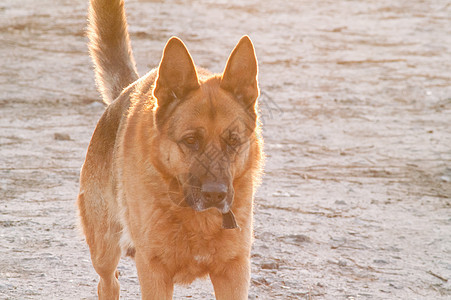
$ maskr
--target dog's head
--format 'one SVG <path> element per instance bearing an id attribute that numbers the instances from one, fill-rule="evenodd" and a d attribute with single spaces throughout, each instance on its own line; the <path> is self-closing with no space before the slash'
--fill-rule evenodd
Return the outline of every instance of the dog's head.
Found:
<path id="1" fill-rule="evenodd" d="M 204 70 L 197 71 L 190 55 L 182 41 L 175 37 L 170 39 L 165 47 L 153 93 L 157 103 L 154 113 L 154 120 L 158 133 L 158 143 L 160 160 L 159 164 L 171 181 L 170 192 L 174 201 L 191 206 L 194 210 L 201 211 L 213 207 L 224 213 L 229 212 L 234 196 L 234 180 L 245 173 L 250 164 L 257 123 L 256 101 L 259 93 L 257 83 L 257 61 L 251 40 L 246 35 L 239 42 L 231 53 L 223 73 L 219 75 L 208 75 Z"/>

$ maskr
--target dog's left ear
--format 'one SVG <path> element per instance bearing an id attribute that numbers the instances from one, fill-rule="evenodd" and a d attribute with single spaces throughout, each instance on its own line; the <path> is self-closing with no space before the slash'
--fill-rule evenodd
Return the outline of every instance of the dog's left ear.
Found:
<path id="1" fill-rule="evenodd" d="M 163 52 L 163 56 L 158 69 L 158 76 L 153 93 L 157 100 L 158 106 L 162 107 L 177 99 L 182 99 L 191 91 L 199 88 L 199 84 L 196 70 L 192 58 L 183 42 L 178 37 L 172 37 L 167 43 Z"/>
<path id="2" fill-rule="evenodd" d="M 252 42 L 248 36 L 243 36 L 235 47 L 228 59 L 226 66 L 221 79 L 220 87 L 232 93 L 246 108 L 253 109 L 259 93 L 257 81 L 257 60 Z"/>

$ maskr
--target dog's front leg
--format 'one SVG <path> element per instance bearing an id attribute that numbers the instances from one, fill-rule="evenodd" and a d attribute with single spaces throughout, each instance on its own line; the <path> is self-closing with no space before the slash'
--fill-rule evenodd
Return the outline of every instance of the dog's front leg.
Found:
<path id="1" fill-rule="evenodd" d="M 173 283 L 172 279 L 168 273 L 167 269 L 156 259 L 149 259 L 145 254 L 137 250 L 135 256 L 135 261 L 138 273 L 140 284 L 141 289 L 142 299 L 149 300 L 168 300 L 172 299 L 173 291 Z"/>
<path id="2" fill-rule="evenodd" d="M 248 299 L 248 293 L 250 277 L 250 262 L 249 258 L 239 258 L 229 262 L 222 268 L 218 270 L 214 273 L 210 273 L 210 278 L 214 287 L 216 299 L 221 300 L 228 300 L 232 299 L 237 300 L 243 300 Z"/>

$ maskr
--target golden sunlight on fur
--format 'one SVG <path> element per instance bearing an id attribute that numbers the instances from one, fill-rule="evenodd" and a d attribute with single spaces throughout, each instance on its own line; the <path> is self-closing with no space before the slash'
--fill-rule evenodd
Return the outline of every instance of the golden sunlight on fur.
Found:
<path id="1" fill-rule="evenodd" d="M 89 12 L 89 49 L 96 68 L 96 78 L 99 90 L 108 106 L 98 123 L 91 140 L 81 174 L 78 206 L 93 265 L 100 278 L 98 293 L 100 299 L 118 299 L 120 290 L 116 267 L 122 254 L 133 256 L 136 262 L 143 299 L 172 299 L 173 283 L 189 284 L 196 278 L 210 276 L 217 299 L 247 299 L 250 276 L 250 252 L 252 240 L 252 222 L 253 198 L 262 168 L 262 144 L 257 107 L 258 88 L 257 81 L 257 62 L 251 40 L 246 35 L 241 39 L 229 57 L 224 72 L 218 75 L 196 68 L 188 51 L 182 41 L 175 37 L 167 41 L 159 67 L 138 79 L 127 30 L 123 1 L 92 0 Z"/>

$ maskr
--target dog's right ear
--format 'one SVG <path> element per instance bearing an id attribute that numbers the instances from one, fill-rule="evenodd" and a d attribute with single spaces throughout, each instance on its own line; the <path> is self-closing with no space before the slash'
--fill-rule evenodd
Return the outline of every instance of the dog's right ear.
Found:
<path id="1" fill-rule="evenodd" d="M 191 91 L 199 88 L 199 84 L 196 70 L 192 58 L 183 42 L 178 37 L 172 37 L 167 43 L 164 49 L 163 56 L 158 69 L 158 75 L 153 93 L 160 108 L 178 99 L 182 99 Z"/>

